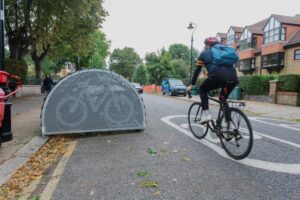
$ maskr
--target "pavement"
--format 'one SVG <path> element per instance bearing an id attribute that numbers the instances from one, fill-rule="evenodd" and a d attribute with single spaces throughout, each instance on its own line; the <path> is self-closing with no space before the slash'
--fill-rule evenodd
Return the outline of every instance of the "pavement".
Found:
<path id="1" fill-rule="evenodd" d="M 11 120 L 13 136 L 13 140 L 9 142 L 3 143 L 0 149 L 0 185 L 4 183 L 13 173 L 27 161 L 34 152 L 40 148 L 40 146 L 46 142 L 47 138 L 40 137 L 40 116 L 41 108 L 44 97 L 42 94 L 38 96 L 24 97 L 16 98 L 12 98 L 8 100 L 13 103 L 12 108 L 12 118 Z"/>
<path id="2" fill-rule="evenodd" d="M 242 109 L 248 113 L 256 116 L 263 117 L 271 118 L 296 122 L 300 123 L 300 107 L 291 106 L 285 105 L 274 104 L 265 102 L 251 101 L 245 100 L 240 100 L 239 102 L 246 102 L 246 106 Z M 194 101 L 195 102 L 200 101 L 200 97 L 198 95 L 196 96 L 192 96 L 191 100 L 187 97 L 178 96 L 174 98 L 190 101 Z M 216 105 L 216 103 L 211 101 L 208 103 L 211 105 Z"/>

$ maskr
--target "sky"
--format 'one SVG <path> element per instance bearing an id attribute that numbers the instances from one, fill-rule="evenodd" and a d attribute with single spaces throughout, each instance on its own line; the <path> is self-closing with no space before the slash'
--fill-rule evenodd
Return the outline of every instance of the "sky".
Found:
<path id="1" fill-rule="evenodd" d="M 253 0 L 249 1 L 243 0 L 217 0 L 213 1 L 209 0 L 205 1 L 201 0 L 104 0 L 104 7 L 109 13 L 102 25 L 102 30 L 106 35 L 107 39 L 111 41 L 111 45 L 110 52 L 117 48 L 132 47 L 143 59 L 146 53 L 156 52 L 163 48 L 167 49 L 172 44 L 179 43 L 184 44 L 190 47 L 192 31 L 186 29 L 191 21 L 198 26 L 194 33 L 194 40 L 193 47 L 199 50 L 203 48 L 203 42 L 206 37 L 211 36 L 215 36 L 217 32 L 227 32 L 231 26 L 243 26 L 250 25 L 267 18 L 274 14 L 293 16 L 300 13 L 300 0 L 283 0 L 279 1 L 271 0 Z"/>

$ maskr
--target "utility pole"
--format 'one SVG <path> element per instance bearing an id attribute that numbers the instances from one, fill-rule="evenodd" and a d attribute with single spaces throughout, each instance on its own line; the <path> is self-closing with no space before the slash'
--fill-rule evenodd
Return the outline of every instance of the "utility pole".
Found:
<path id="1" fill-rule="evenodd" d="M 0 70 L 3 70 L 4 72 L 4 60 L 5 56 L 4 47 L 5 46 L 4 41 L 4 28 L 5 30 L 4 25 L 4 0 L 0 0 Z"/>

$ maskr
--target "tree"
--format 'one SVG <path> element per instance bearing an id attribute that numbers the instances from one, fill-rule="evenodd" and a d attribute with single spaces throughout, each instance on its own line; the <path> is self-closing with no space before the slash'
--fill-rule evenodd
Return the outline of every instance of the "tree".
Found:
<path id="1" fill-rule="evenodd" d="M 179 59 L 185 61 L 187 63 L 191 62 L 190 61 L 190 50 L 186 45 L 180 44 L 172 44 L 171 46 L 170 44 L 169 50 L 170 56 L 171 54 L 172 59 Z"/>
<path id="2" fill-rule="evenodd" d="M 110 56 L 110 67 L 109 65 L 110 70 L 111 70 L 119 74 L 120 74 L 131 81 L 132 79 L 133 81 L 133 76 L 136 68 L 142 63 L 142 61 L 139 56 L 135 51 L 134 49 L 129 47 L 126 47 L 122 49 L 114 49 L 111 55 Z"/>
<path id="3" fill-rule="evenodd" d="M 134 76 L 134 82 L 141 83 L 139 84 L 146 85 L 147 83 L 147 71 L 144 64 L 143 64 L 139 66 L 138 66 L 135 71 Z"/>
<path id="4" fill-rule="evenodd" d="M 145 61 L 146 59 L 146 64 L 148 72 L 149 77 L 149 81 L 150 83 L 154 83 L 160 85 L 163 79 L 166 78 L 172 77 L 175 75 L 175 71 L 173 67 L 172 69 L 171 61 L 172 59 L 170 54 L 164 49 L 161 50 L 161 51 L 156 54 L 157 53 L 152 53 L 146 54 Z"/>
<path id="5" fill-rule="evenodd" d="M 50 51 L 53 46 L 62 42 L 69 44 L 73 51 L 76 52 L 76 56 L 86 55 L 90 42 L 90 33 L 99 28 L 107 13 L 102 7 L 103 0 L 89 0 L 88 3 L 84 0 L 77 0 L 76 2 L 67 0 L 54 0 L 50 1 L 44 0 L 7 0 L 5 6 L 6 26 L 9 48 L 10 46 L 10 57 L 18 60 L 23 59 L 24 55 L 30 51 L 31 56 L 35 63 L 36 75 L 38 78 L 40 75 L 42 61 Z"/>

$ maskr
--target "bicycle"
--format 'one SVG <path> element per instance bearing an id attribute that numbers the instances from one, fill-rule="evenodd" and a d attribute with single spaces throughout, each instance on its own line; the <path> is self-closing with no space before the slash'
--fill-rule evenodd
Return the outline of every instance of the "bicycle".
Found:
<path id="1" fill-rule="evenodd" d="M 239 104 L 239 106 L 245 106 L 245 102 L 225 101 L 217 100 L 213 98 L 209 97 L 209 99 L 219 104 L 220 108 L 219 107 L 218 115 L 217 119 L 201 124 L 200 123 L 203 110 L 202 109 L 201 102 L 195 102 L 190 106 L 188 114 L 188 121 L 189 127 L 193 135 L 198 139 L 203 139 L 207 134 L 209 129 L 210 130 L 215 133 L 219 138 L 222 146 L 226 153 L 232 158 L 238 160 L 242 159 L 248 156 L 252 148 L 253 144 L 253 134 L 251 124 L 244 112 L 237 108 L 232 106 L 230 108 L 229 103 L 233 104 Z"/>

